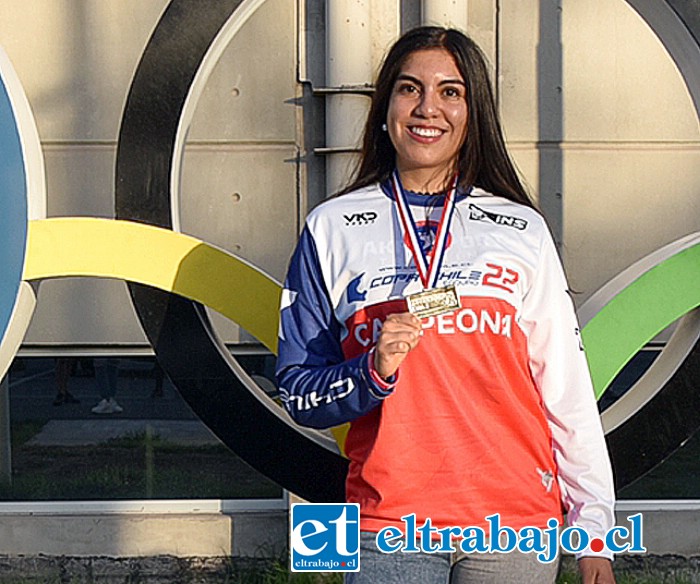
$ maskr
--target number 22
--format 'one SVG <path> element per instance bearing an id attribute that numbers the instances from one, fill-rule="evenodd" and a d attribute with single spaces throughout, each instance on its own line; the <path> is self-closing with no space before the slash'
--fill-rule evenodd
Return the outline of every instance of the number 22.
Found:
<path id="1" fill-rule="evenodd" d="M 483 285 L 495 287 L 511 293 L 515 292 L 513 286 L 519 279 L 519 274 L 515 271 L 495 264 L 487 263 L 486 265 L 491 271 L 484 275 L 483 281 Z"/>

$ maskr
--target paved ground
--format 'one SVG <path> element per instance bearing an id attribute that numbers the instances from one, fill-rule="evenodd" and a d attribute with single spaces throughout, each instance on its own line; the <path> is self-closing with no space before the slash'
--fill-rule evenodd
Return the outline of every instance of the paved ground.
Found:
<path id="1" fill-rule="evenodd" d="M 105 500 L 143 498 L 249 498 L 278 496 L 279 488 L 245 463 L 234 453 L 225 448 L 200 448 L 222 444 L 196 416 L 166 378 L 157 383 L 153 362 L 142 359 L 121 359 L 116 380 L 116 399 L 124 411 L 112 414 L 95 414 L 91 410 L 101 399 L 99 382 L 105 378 L 94 374 L 91 359 L 72 369 L 67 379 L 68 390 L 79 402 L 54 405 L 58 384 L 54 359 L 26 359 L 20 368 L 15 361 L 9 379 L 9 391 L 0 391 L 0 500 Z M 114 443 L 110 441 L 119 438 L 130 438 Z M 150 435 L 156 440 L 143 440 Z"/>
<path id="2" fill-rule="evenodd" d="M 136 420 L 126 419 L 103 419 L 97 420 L 92 419 L 80 420 L 52 420 L 47 423 L 38 434 L 31 439 L 27 444 L 45 446 L 76 446 L 102 443 L 114 438 L 132 435 L 141 435 L 148 432 L 167 442 L 172 443 L 192 446 L 215 445 L 221 443 L 214 434 L 201 422 L 192 420 L 152 420 L 140 419 Z"/>
<path id="3" fill-rule="evenodd" d="M 25 359 L 23 368 L 13 368 L 10 375 L 9 399 L 11 424 L 16 425 L 22 422 L 37 421 L 45 423 L 39 434 L 32 439 L 32 444 L 57 445 L 95 444 L 116 437 L 145 432 L 149 427 L 154 434 L 173 442 L 197 445 L 216 443 L 217 439 L 195 415 L 166 377 L 162 384 L 162 395 L 153 395 L 157 385 L 152 362 L 141 359 L 125 359 L 120 361 L 116 399 L 124 410 L 119 414 L 95 414 L 90 411 L 100 400 L 100 390 L 89 360 L 75 366 L 68 380 L 68 390 L 80 403 L 53 404 L 57 394 L 57 383 L 55 361 L 50 359 Z"/>

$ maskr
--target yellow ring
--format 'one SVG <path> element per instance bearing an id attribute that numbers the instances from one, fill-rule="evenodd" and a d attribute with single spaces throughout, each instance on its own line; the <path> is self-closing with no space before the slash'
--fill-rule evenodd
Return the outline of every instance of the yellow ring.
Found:
<path id="1" fill-rule="evenodd" d="M 257 268 L 227 252 L 190 236 L 154 226 L 128 221 L 80 217 L 31 220 L 28 227 L 28 245 L 23 280 L 79 276 L 113 278 L 140 283 L 177 294 L 212 308 L 241 326 L 276 355 L 277 349 L 281 285 Z M 348 424 L 331 429 L 343 454 Z"/>
<path id="2" fill-rule="evenodd" d="M 54 218 L 29 221 L 27 254 L 23 279 L 30 280 L 49 278 L 81 276 L 115 278 L 148 285 L 171 292 L 201 303 L 219 312 L 238 324 L 258 339 L 263 345 L 276 354 L 281 285 L 255 267 L 229 253 L 190 236 L 149 225 L 128 221 L 93 218 Z"/>

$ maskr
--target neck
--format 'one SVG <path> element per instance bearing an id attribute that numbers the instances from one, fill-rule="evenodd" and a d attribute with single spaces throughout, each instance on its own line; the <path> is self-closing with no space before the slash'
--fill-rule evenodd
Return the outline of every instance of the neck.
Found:
<path id="1" fill-rule="evenodd" d="M 408 170 L 399 168 L 398 170 L 402 185 L 407 190 L 422 193 L 439 193 L 447 191 L 451 185 L 454 174 L 451 169 L 442 169 L 438 170 L 432 169 L 414 169 Z"/>

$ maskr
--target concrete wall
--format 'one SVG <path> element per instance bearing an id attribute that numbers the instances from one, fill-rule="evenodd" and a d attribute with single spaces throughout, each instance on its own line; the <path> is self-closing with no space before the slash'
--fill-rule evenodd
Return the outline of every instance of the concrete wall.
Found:
<path id="1" fill-rule="evenodd" d="M 25 555 L 139 557 L 170 555 L 184 557 L 217 557 L 226 556 L 249 557 L 274 557 L 282 553 L 287 541 L 288 525 L 286 512 L 260 512 L 232 514 L 88 514 L 73 513 L 38 515 L 30 514 L 4 515 L 0 524 L 0 555 Z"/>
<path id="2" fill-rule="evenodd" d="M 0 3 L 0 42 L 12 61 L 25 89 L 36 119 L 46 162 L 49 216 L 80 215 L 113 216 L 114 159 L 121 114 L 135 66 L 166 1 L 84 2 L 77 0 L 31 0 L 21 5 L 7 0 Z M 146 343 L 131 309 L 125 285 L 120 282 L 86 280 L 46 282 L 42 286 L 39 305 L 27 342 L 59 341 L 65 338 L 79 342 L 102 341 L 109 330 L 114 338 Z"/>
<path id="3" fill-rule="evenodd" d="M 281 280 L 296 237 L 299 195 L 297 182 L 296 39 L 296 3 L 288 0 L 268 0 L 248 21 L 221 58 L 196 109 L 183 164 L 180 206 L 183 231 L 237 253 Z M 34 111 L 46 161 L 49 216 L 113 216 L 115 154 L 122 113 L 135 68 L 167 1 L 29 0 L 20 7 L 14 0 L 0 0 L 0 42 L 15 66 Z M 133 313 L 124 282 L 74 279 L 41 284 L 38 307 L 24 344 L 148 344 Z M 230 342 L 239 340 L 238 327 L 217 318 L 222 333 Z M 197 19 L 197 4 L 192 3 L 192 19 Z"/>
<path id="4" fill-rule="evenodd" d="M 0 522 L 0 555 L 28 555 L 139 557 L 170 555 L 185 557 L 275 557 L 287 546 L 288 520 L 286 510 L 273 511 L 214 513 L 82 513 L 77 512 L 3 513 Z M 697 503 L 628 501 L 618 504 L 616 525 L 629 527 L 628 516 L 641 512 L 643 516 L 643 543 L 649 555 L 674 555 L 696 558 L 700 549 L 700 507 Z"/>
<path id="5" fill-rule="evenodd" d="M 563 254 L 573 288 L 581 293 L 578 300 L 583 301 L 609 279 L 630 264 L 663 245 L 700 228 L 700 140 L 697 117 L 684 82 L 667 52 L 649 27 L 624 0 L 544 0 L 502 1 L 500 21 L 500 92 L 503 117 L 513 154 L 563 241 Z"/>
<path id="6" fill-rule="evenodd" d="M 685 557 L 697 557 L 700 553 L 700 504 L 696 501 L 622 501 L 617 504 L 616 515 L 616 525 L 630 527 L 627 517 L 641 512 L 643 516 L 643 545 L 648 549 L 648 554 L 661 555 L 673 554 Z M 626 554 L 632 557 L 636 554 Z"/>
<path id="7" fill-rule="evenodd" d="M 471 0 L 468 4 L 469 31 L 482 45 L 493 64 L 507 137 L 518 164 L 563 242 L 563 253 L 572 282 L 581 302 L 624 267 L 664 244 L 700 228 L 700 144 L 696 114 L 680 74 L 655 34 L 624 0 L 502 0 Z M 301 112 L 298 76 L 323 86 L 323 6 L 314 1 L 267 0 L 224 52 L 196 108 L 183 163 L 180 208 L 183 230 L 245 257 L 281 280 L 307 199 L 318 200 L 324 192 L 305 192 L 297 159 L 310 113 Z M 36 117 L 46 159 L 49 215 L 112 215 L 115 149 L 121 116 L 133 72 L 167 1 L 27 0 L 19 10 L 13 0 L 0 0 L 0 42 L 11 58 L 24 85 Z M 26 343 L 145 343 L 123 283 L 93 280 L 45 281 Z M 378 65 L 382 52 L 401 23 L 398 2 L 373 4 L 373 59 Z M 298 56 L 297 14 L 306 18 L 307 33 Z M 236 326 L 216 320 L 227 340 L 239 340 Z M 402 2 L 406 15 L 418 14 L 412 2 Z"/>

